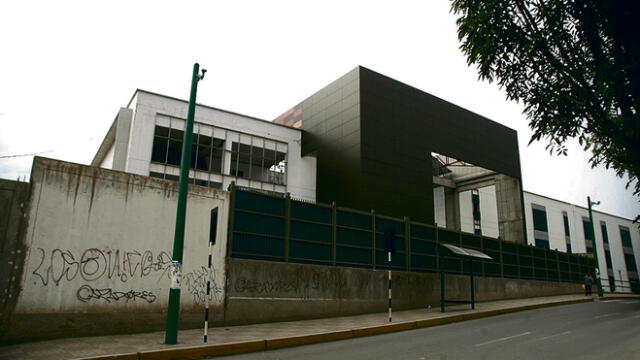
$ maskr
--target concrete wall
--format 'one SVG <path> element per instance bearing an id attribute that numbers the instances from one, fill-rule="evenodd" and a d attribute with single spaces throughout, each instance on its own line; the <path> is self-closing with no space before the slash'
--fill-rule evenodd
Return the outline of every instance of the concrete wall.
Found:
<path id="1" fill-rule="evenodd" d="M 266 322 L 387 311 L 387 271 L 339 267 L 333 267 L 236 259 L 229 259 L 227 266 L 227 300 L 225 310 L 225 318 L 228 323 Z M 580 284 L 561 283 L 511 279 L 475 277 L 476 299 L 481 301 L 577 293 L 582 291 Z M 424 273 L 394 272 L 392 280 L 394 309 L 425 308 L 429 306 L 438 308 L 440 299 L 440 280 L 438 274 Z M 469 276 L 446 275 L 446 299 L 469 299 Z"/>
<path id="2" fill-rule="evenodd" d="M 22 289 L 4 341 L 18 341 L 33 337 L 40 338 L 160 330 L 164 328 L 169 287 L 168 269 L 171 262 L 178 183 L 42 158 L 35 158 L 31 175 L 32 195 L 29 202 L 29 223 L 26 230 L 27 255 L 21 281 Z M 224 262 L 228 200 L 228 192 L 190 185 L 188 199 L 181 296 L 182 326 L 194 327 L 202 323 L 204 302 L 208 301 L 212 310 L 213 322 L 220 321 L 224 295 Z M 213 250 L 214 265 L 212 271 L 207 270 L 210 212 L 215 207 L 219 208 L 217 242 Z M 206 282 L 210 278 L 213 288 L 211 296 L 206 297 Z"/>

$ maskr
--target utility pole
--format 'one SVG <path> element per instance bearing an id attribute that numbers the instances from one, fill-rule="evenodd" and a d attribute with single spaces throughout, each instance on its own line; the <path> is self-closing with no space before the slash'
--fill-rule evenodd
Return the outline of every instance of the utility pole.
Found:
<path id="1" fill-rule="evenodd" d="M 588 202 L 589 218 L 590 220 L 593 238 L 593 243 L 594 253 L 596 282 L 598 289 L 598 296 L 601 297 L 604 295 L 602 285 L 598 258 L 596 240 L 595 231 L 595 227 L 593 219 L 592 210 L 592 205 L 598 205 L 601 203 L 598 201 L 592 202 L 589 196 L 587 197 Z"/>
<path id="2" fill-rule="evenodd" d="M 191 156 L 192 138 L 196 102 L 197 86 L 198 82 L 204 78 L 206 70 L 202 68 L 202 73 L 200 76 L 199 63 L 194 63 L 187 118 L 183 140 L 181 159 L 181 168 L 180 172 L 178 200 L 176 218 L 171 269 L 170 273 L 171 281 L 170 287 L 165 338 L 165 344 L 176 344 L 179 325 L 180 297 L 180 286 L 182 266 L 187 196 L 188 190 L 189 172 Z"/>

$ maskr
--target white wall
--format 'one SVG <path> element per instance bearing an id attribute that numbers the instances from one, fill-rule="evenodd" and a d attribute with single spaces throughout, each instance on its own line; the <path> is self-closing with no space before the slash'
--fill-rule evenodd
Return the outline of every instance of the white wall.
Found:
<path id="1" fill-rule="evenodd" d="M 497 207 L 496 198 L 495 187 L 494 185 L 483 187 L 478 189 L 480 201 L 481 225 L 482 235 L 485 236 L 497 238 L 499 236 L 498 225 Z M 461 231 L 472 233 L 474 232 L 473 221 L 473 210 L 471 190 L 460 192 L 459 195 L 460 217 Z"/>
<path id="2" fill-rule="evenodd" d="M 446 213 L 444 187 L 440 186 L 433 188 L 434 213 L 435 222 L 441 227 L 446 227 Z"/>
<path id="3" fill-rule="evenodd" d="M 236 136 L 241 143 L 243 136 L 249 135 L 262 137 L 267 141 L 277 141 L 278 151 L 287 152 L 287 186 L 275 185 L 265 189 L 266 185 L 256 181 L 228 176 L 221 176 L 224 190 L 233 179 L 240 185 L 281 192 L 290 192 L 293 197 L 306 200 L 315 201 L 316 179 L 316 162 L 314 157 L 301 157 L 301 130 L 288 127 L 282 125 L 204 106 L 196 106 L 194 132 L 198 131 L 200 124 L 215 126 L 215 131 L 225 132 L 227 140 Z M 184 129 L 184 119 L 186 118 L 188 103 L 184 101 L 142 91 L 138 91 L 130 107 L 135 107 L 134 118 L 131 130 L 126 171 L 144 176 L 149 174 L 154 131 L 155 124 L 168 121 L 172 122 L 171 126 Z M 281 148 L 280 143 L 285 143 L 287 148 Z M 230 150 L 231 143 L 226 144 Z M 228 158 L 225 162 L 228 168 Z"/>
<path id="4" fill-rule="evenodd" d="M 474 233 L 473 218 L 473 214 L 472 195 L 471 191 L 464 191 L 459 193 L 459 200 L 460 222 L 460 227 L 461 231 L 470 233 Z"/>
<path id="5" fill-rule="evenodd" d="M 585 236 L 582 221 L 583 216 L 588 218 L 588 209 L 534 194 L 525 192 L 524 196 L 528 243 L 534 244 L 532 208 L 532 203 L 544 206 L 546 210 L 549 235 L 550 248 L 566 251 L 565 237 L 562 211 L 567 211 L 569 222 L 572 253 L 586 253 Z M 606 223 L 611 257 L 615 277 L 618 281 L 621 272 L 623 281 L 629 281 L 623 254 L 619 225 L 626 226 L 630 231 L 636 264 L 640 267 L 640 232 L 637 226 L 631 220 L 599 212 L 593 211 L 595 230 L 595 236 L 601 274 L 606 278 L 607 274 L 602 232 L 600 225 L 601 220 Z"/>
<path id="6" fill-rule="evenodd" d="M 494 185 L 478 188 L 480 200 L 481 220 L 481 228 L 483 236 L 493 237 L 495 238 L 499 237 L 498 218 L 495 186 Z"/>
<path id="7" fill-rule="evenodd" d="M 171 260 L 177 198 L 177 183 L 48 159 L 37 158 L 32 171 L 32 193 L 26 239 L 28 249 L 16 313 L 28 313 L 141 312 L 161 312 L 166 310 L 169 288 L 168 270 Z M 227 214 L 229 197 L 227 192 L 192 185 L 189 189 L 183 263 L 181 306 L 183 310 L 202 308 L 206 300 L 212 306 L 223 306 L 224 294 Z M 216 244 L 213 249 L 213 270 L 207 269 L 210 213 L 216 206 L 219 212 Z M 210 296 L 206 296 L 206 279 L 212 280 L 213 290 Z"/>
<path id="8" fill-rule="evenodd" d="M 112 169 L 114 157 L 114 153 L 115 145 L 112 145 L 109 149 L 103 160 L 99 166 L 102 168 L 108 169 Z"/>

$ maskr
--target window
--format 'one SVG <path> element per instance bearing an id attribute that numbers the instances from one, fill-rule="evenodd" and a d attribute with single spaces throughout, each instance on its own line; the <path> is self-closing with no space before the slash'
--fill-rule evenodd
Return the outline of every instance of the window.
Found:
<path id="1" fill-rule="evenodd" d="M 532 204 L 532 213 L 533 217 L 534 233 L 535 245 L 541 247 L 550 248 L 549 242 L 548 227 L 545 207 L 537 204 Z"/>
<path id="2" fill-rule="evenodd" d="M 203 171 L 217 173 L 221 173 L 222 167 L 222 159 L 224 140 L 211 137 L 199 134 L 194 134 L 192 140 L 190 168 Z M 180 130 L 160 126 L 156 126 L 155 129 L 151 160 L 153 162 L 180 167 L 181 161 L 184 132 Z"/>
<path id="3" fill-rule="evenodd" d="M 623 247 L 627 248 L 632 249 L 632 245 L 631 236 L 629 229 L 626 227 L 620 226 L 620 233 Z"/>
<path id="4" fill-rule="evenodd" d="M 564 228 L 565 238 L 567 253 L 571 253 L 571 249 L 570 232 L 569 222 L 568 215 L 566 211 L 563 211 L 563 220 Z"/>
<path id="5" fill-rule="evenodd" d="M 473 216 L 474 234 L 478 235 L 482 235 L 481 224 L 481 219 L 480 202 L 479 191 L 475 188 L 472 192 L 472 208 Z"/>
<path id="6" fill-rule="evenodd" d="M 589 254 L 594 252 L 594 238 L 593 229 L 591 225 L 591 221 L 587 217 L 583 217 L 583 227 L 585 242 L 586 250 Z"/>
<path id="7" fill-rule="evenodd" d="M 625 262 L 626 267 L 630 281 L 637 283 L 639 279 L 635 257 L 633 252 L 633 248 L 629 228 L 620 225 L 619 229 L 622 242 Z M 632 284 L 632 286 L 637 286 L 637 284 L 635 285 Z"/>
<path id="8" fill-rule="evenodd" d="M 286 162 L 285 160 L 286 154 L 275 150 L 253 145 L 249 145 L 236 142 L 232 142 L 231 167 L 231 175 L 249 179 L 278 184 L 285 184 L 286 176 Z"/>
<path id="9" fill-rule="evenodd" d="M 199 180 L 210 176 L 201 173 L 227 175 L 279 185 L 286 185 L 286 160 L 287 144 L 250 135 L 200 124 L 198 132 L 193 134 L 191 149 L 190 168 L 198 172 L 197 179 L 190 179 L 190 183 L 217 188 L 223 187 L 220 183 L 207 180 Z M 158 164 L 179 167 L 181 163 L 182 150 L 184 131 L 164 126 L 156 125 L 154 131 L 154 136 L 151 154 L 151 162 Z M 169 179 L 170 175 L 160 174 L 160 178 Z M 215 176 L 216 180 L 220 181 L 221 177 Z M 165 171 L 171 173 L 174 171 Z"/>
<path id="10" fill-rule="evenodd" d="M 570 237 L 570 232 L 568 214 L 565 212 L 563 212 L 563 220 L 565 236 L 568 237 Z"/>

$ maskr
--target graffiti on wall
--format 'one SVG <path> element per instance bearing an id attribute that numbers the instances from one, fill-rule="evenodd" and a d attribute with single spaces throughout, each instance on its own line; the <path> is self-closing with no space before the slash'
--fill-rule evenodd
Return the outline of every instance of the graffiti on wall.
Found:
<path id="1" fill-rule="evenodd" d="M 104 279 L 118 279 L 123 282 L 135 277 L 141 278 L 152 275 L 158 275 L 157 279 L 160 280 L 167 271 L 171 261 L 171 255 L 163 251 L 158 252 L 155 256 L 151 250 L 140 252 L 136 250 L 126 251 L 91 248 L 75 253 L 71 250 L 55 249 L 48 254 L 43 248 L 37 248 L 40 256 L 38 267 L 32 272 L 44 287 L 52 283 L 59 286 L 62 281 L 72 281 L 79 277 L 88 282 Z"/>
<path id="2" fill-rule="evenodd" d="M 77 299 L 83 302 L 87 302 L 91 300 L 103 300 L 107 302 L 113 302 L 122 300 L 126 302 L 139 300 L 151 303 L 156 300 L 156 295 L 149 291 L 136 291 L 132 290 L 124 292 L 122 291 L 116 291 L 110 288 L 94 288 L 89 285 L 82 285 L 76 293 Z"/>
<path id="3" fill-rule="evenodd" d="M 95 286 L 96 281 L 113 281 L 124 283 L 133 279 L 148 279 L 156 284 L 166 285 L 160 282 L 168 280 L 172 257 L 168 252 L 162 251 L 154 252 L 150 250 L 139 251 L 135 250 L 106 249 L 90 248 L 83 251 L 75 251 L 57 248 L 48 252 L 42 248 L 36 248 L 36 267 L 32 272 L 34 285 L 48 286 L 52 285 L 59 286 L 65 282 L 80 280 L 89 283 L 80 286 L 76 292 L 76 298 L 81 302 L 102 301 L 107 303 L 116 302 L 129 302 L 143 301 L 151 304 L 156 301 L 157 295 L 150 291 L 140 290 L 128 290 L 122 291 L 106 286 Z M 182 288 L 184 292 L 190 294 L 196 304 L 201 304 L 208 300 L 221 301 L 224 290 L 216 281 L 216 271 L 203 266 L 183 274 Z M 211 288 L 207 298 L 207 282 Z"/>
<path id="4" fill-rule="evenodd" d="M 293 276 L 286 279 L 264 279 L 259 276 L 253 277 L 240 277 L 234 282 L 233 287 L 236 293 L 241 294 L 265 295 L 280 296 L 289 294 L 303 298 L 310 298 L 312 291 L 324 288 L 333 288 L 340 290 L 347 286 L 347 278 L 342 274 L 333 273 L 325 274 L 321 274 L 321 272 L 314 272 L 310 274 L 302 274 L 298 273 Z"/>
<path id="5" fill-rule="evenodd" d="M 206 300 L 210 301 L 214 300 L 221 301 L 223 294 L 223 288 L 219 286 L 215 280 L 216 278 L 216 271 L 214 268 L 210 269 L 202 265 L 199 269 L 196 269 L 185 274 L 182 279 L 183 288 L 187 293 L 191 294 L 196 304 L 203 304 Z M 209 283 L 209 295 L 207 299 L 207 283 Z"/>

